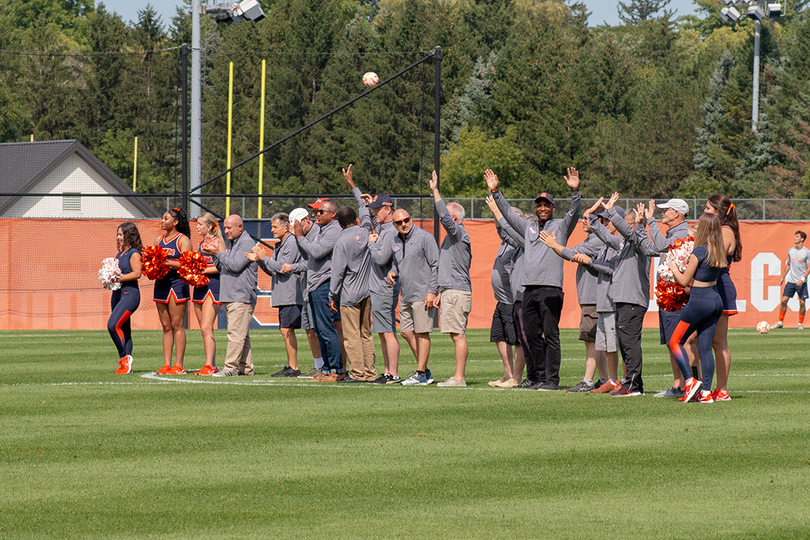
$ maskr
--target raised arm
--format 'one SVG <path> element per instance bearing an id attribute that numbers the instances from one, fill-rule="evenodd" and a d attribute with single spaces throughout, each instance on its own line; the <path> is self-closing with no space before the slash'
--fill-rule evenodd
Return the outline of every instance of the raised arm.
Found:
<path id="1" fill-rule="evenodd" d="M 528 226 L 527 222 L 515 213 L 511 208 L 508 203 L 499 190 L 499 180 L 497 176 L 491 169 L 487 169 L 484 174 L 485 180 L 495 202 L 497 207 L 501 212 L 505 220 L 520 236 L 524 236 Z"/>

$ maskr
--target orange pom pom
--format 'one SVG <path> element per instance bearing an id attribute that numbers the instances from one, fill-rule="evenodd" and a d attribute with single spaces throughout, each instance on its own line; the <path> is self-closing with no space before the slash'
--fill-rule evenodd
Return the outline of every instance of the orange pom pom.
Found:
<path id="1" fill-rule="evenodd" d="M 141 261 L 143 273 L 148 279 L 153 280 L 161 279 L 169 273 L 169 268 L 164 265 L 167 258 L 167 254 L 164 249 L 158 246 L 145 246 L 141 251 Z"/>
<path id="2" fill-rule="evenodd" d="M 188 251 L 182 253 L 179 259 L 180 266 L 178 270 L 178 274 L 183 281 L 195 287 L 200 287 L 209 284 L 209 278 L 203 274 L 207 266 L 207 261 L 204 255 L 197 251 Z"/>

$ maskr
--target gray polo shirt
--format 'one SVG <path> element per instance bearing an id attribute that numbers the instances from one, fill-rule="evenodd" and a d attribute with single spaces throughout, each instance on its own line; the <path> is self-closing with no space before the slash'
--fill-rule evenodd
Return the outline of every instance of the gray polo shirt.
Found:
<path id="1" fill-rule="evenodd" d="M 615 312 L 615 305 L 611 292 L 611 284 L 617 255 L 624 245 L 624 240 L 621 236 L 611 235 L 594 214 L 590 216 L 590 223 L 595 235 L 601 240 L 605 242 L 596 258 L 591 258 L 588 268 L 597 274 L 597 293 L 596 300 L 597 312 L 602 313 Z"/>
<path id="2" fill-rule="evenodd" d="M 557 241 L 564 246 L 576 225 L 581 208 L 581 196 L 579 190 L 573 190 L 571 198 L 572 202 L 571 207 L 562 219 L 549 219 L 541 229 L 539 222 L 528 221 L 515 214 L 500 191 L 493 192 L 493 198 L 508 224 L 524 237 L 524 255 L 525 261 L 524 286 L 549 286 L 563 288 L 563 267 L 564 261 L 550 248 L 541 241 L 539 234 L 541 230 L 556 234 Z"/>
<path id="3" fill-rule="evenodd" d="M 341 306 L 353 306 L 358 304 L 370 295 L 369 285 L 370 267 L 372 266 L 368 242 L 369 231 L 364 227 L 353 225 L 342 230 L 341 234 L 334 247 L 332 255 L 332 269 L 330 281 L 330 300 L 334 301 L 339 297 Z"/>
<path id="4" fill-rule="evenodd" d="M 231 243 L 231 247 L 224 252 L 218 252 L 212 257 L 215 265 L 220 272 L 220 301 L 224 303 L 235 302 L 255 304 L 257 300 L 257 272 L 258 264 L 249 260 L 244 254 L 250 252 L 254 242 L 248 232 L 244 231 Z"/>
<path id="5" fill-rule="evenodd" d="M 439 259 L 439 273 L 438 282 L 440 290 L 453 289 L 471 292 L 470 268 L 471 264 L 471 240 L 463 225 L 454 221 L 443 200 L 434 202 L 441 223 L 447 233 L 441 245 Z"/>
<path id="6" fill-rule="evenodd" d="M 642 241 L 645 245 L 646 250 L 651 246 L 660 253 L 666 253 L 677 239 L 686 238 L 689 236 L 689 227 L 686 221 L 668 229 L 665 234 L 661 233 L 657 220 L 652 218 L 648 221 L 649 227 L 649 235 L 642 233 Z"/>
<path id="7" fill-rule="evenodd" d="M 524 288 L 523 284 L 524 268 L 523 246 L 524 238 L 516 231 L 501 217 L 498 221 L 500 226 L 498 231 L 501 240 L 516 249 L 513 255 L 513 261 L 509 281 L 511 295 L 513 303 L 522 302 Z"/>
<path id="8" fill-rule="evenodd" d="M 514 246 L 505 240 L 503 240 L 496 254 L 491 275 L 491 283 L 494 296 L 497 302 L 505 304 L 513 304 L 514 301 L 511 286 L 511 278 L 517 254 L 522 249 Z M 500 227 L 498 227 L 499 235 L 503 234 Z"/>
<path id="9" fill-rule="evenodd" d="M 272 286 L 271 305 L 274 307 L 290 305 L 303 305 L 302 282 L 304 277 L 299 273 L 284 274 L 280 271 L 283 264 L 294 265 L 302 260 L 301 256 L 296 244 L 295 237 L 291 234 L 287 234 L 283 240 L 276 246 L 271 257 L 265 257 L 258 263 L 261 269 L 272 277 Z"/>
<path id="10" fill-rule="evenodd" d="M 392 259 L 401 290 L 401 299 L 403 303 L 410 303 L 423 301 L 428 293 L 438 294 L 438 264 L 439 252 L 434 238 L 426 231 L 414 225 L 404 239 L 398 232 L 395 236 L 388 252 L 385 247 L 369 241 L 369 247 L 374 258 L 385 263 Z"/>
<path id="11" fill-rule="evenodd" d="M 297 239 L 298 246 L 302 253 L 307 259 L 307 293 L 311 293 L 330 279 L 331 273 L 332 250 L 340 235 L 341 230 L 337 220 L 332 220 L 328 225 L 319 228 L 314 239 L 310 238 L 310 233 Z"/>
<path id="12" fill-rule="evenodd" d="M 591 305 L 597 303 L 597 294 L 596 290 L 597 282 L 597 277 L 589 272 L 585 266 L 581 265 L 577 265 L 576 276 L 576 283 L 579 305 Z M 563 258 L 572 262 L 575 253 L 583 254 L 593 258 L 597 257 L 604 244 L 594 233 L 589 233 L 585 240 L 578 245 L 572 248 L 563 248 L 561 253 Z"/>

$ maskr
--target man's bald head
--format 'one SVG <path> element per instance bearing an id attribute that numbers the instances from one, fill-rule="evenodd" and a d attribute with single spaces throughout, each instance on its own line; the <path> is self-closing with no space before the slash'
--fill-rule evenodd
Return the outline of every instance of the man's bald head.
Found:
<path id="1" fill-rule="evenodd" d="M 232 241 L 240 236 L 243 231 L 243 222 L 241 217 L 236 214 L 232 214 L 225 219 L 223 225 L 225 235 L 227 239 Z"/>
<path id="2" fill-rule="evenodd" d="M 405 209 L 399 209 L 394 212 L 393 217 L 393 222 L 395 227 L 400 234 L 404 235 L 408 233 L 411 229 L 413 225 L 410 215 Z"/>

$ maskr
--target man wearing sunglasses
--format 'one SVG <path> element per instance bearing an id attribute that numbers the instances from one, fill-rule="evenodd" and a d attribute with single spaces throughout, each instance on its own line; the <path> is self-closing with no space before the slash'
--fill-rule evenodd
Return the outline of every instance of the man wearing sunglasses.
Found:
<path id="1" fill-rule="evenodd" d="M 387 277 L 389 284 L 394 285 L 399 282 L 401 292 L 400 313 L 400 333 L 409 345 L 417 361 L 417 370 L 411 377 L 401 383 L 405 385 L 428 385 L 434 380 L 427 364 L 430 351 L 430 334 L 435 324 L 431 313 L 438 290 L 438 250 L 434 238 L 427 231 L 415 226 L 408 212 L 401 208 L 393 213 L 393 222 L 398 234 L 394 238 L 390 245 L 378 245 L 379 235 L 373 233 L 369 238 L 369 248 L 377 264 L 386 264 L 392 260 L 393 266 Z"/>
<path id="2" fill-rule="evenodd" d="M 294 222 L 292 230 L 302 255 L 307 261 L 307 292 L 309 299 L 309 306 L 314 320 L 314 324 L 324 362 L 322 373 L 313 379 L 317 382 L 334 382 L 345 379 L 345 372 L 342 359 L 340 338 L 334 324 L 336 314 L 329 309 L 329 292 L 332 263 L 332 251 L 342 231 L 335 218 L 338 209 L 336 203 L 330 200 L 319 200 L 315 216 L 315 221 L 319 229 L 314 239 L 310 239 L 305 233 L 302 222 Z"/>
<path id="3" fill-rule="evenodd" d="M 463 224 L 465 213 L 464 208 L 456 203 L 445 204 L 438 187 L 438 175 L 434 169 L 429 185 L 434 195 L 434 204 L 441 223 L 447 233 L 440 248 L 438 285 L 440 291 L 433 305 L 440 308 L 441 333 L 449 333 L 454 344 L 455 360 L 455 374 L 437 385 L 441 387 L 466 387 L 465 370 L 468 353 L 468 346 L 466 338 L 466 330 L 468 318 L 471 308 L 471 281 L 470 277 L 471 255 L 471 240 Z"/>

